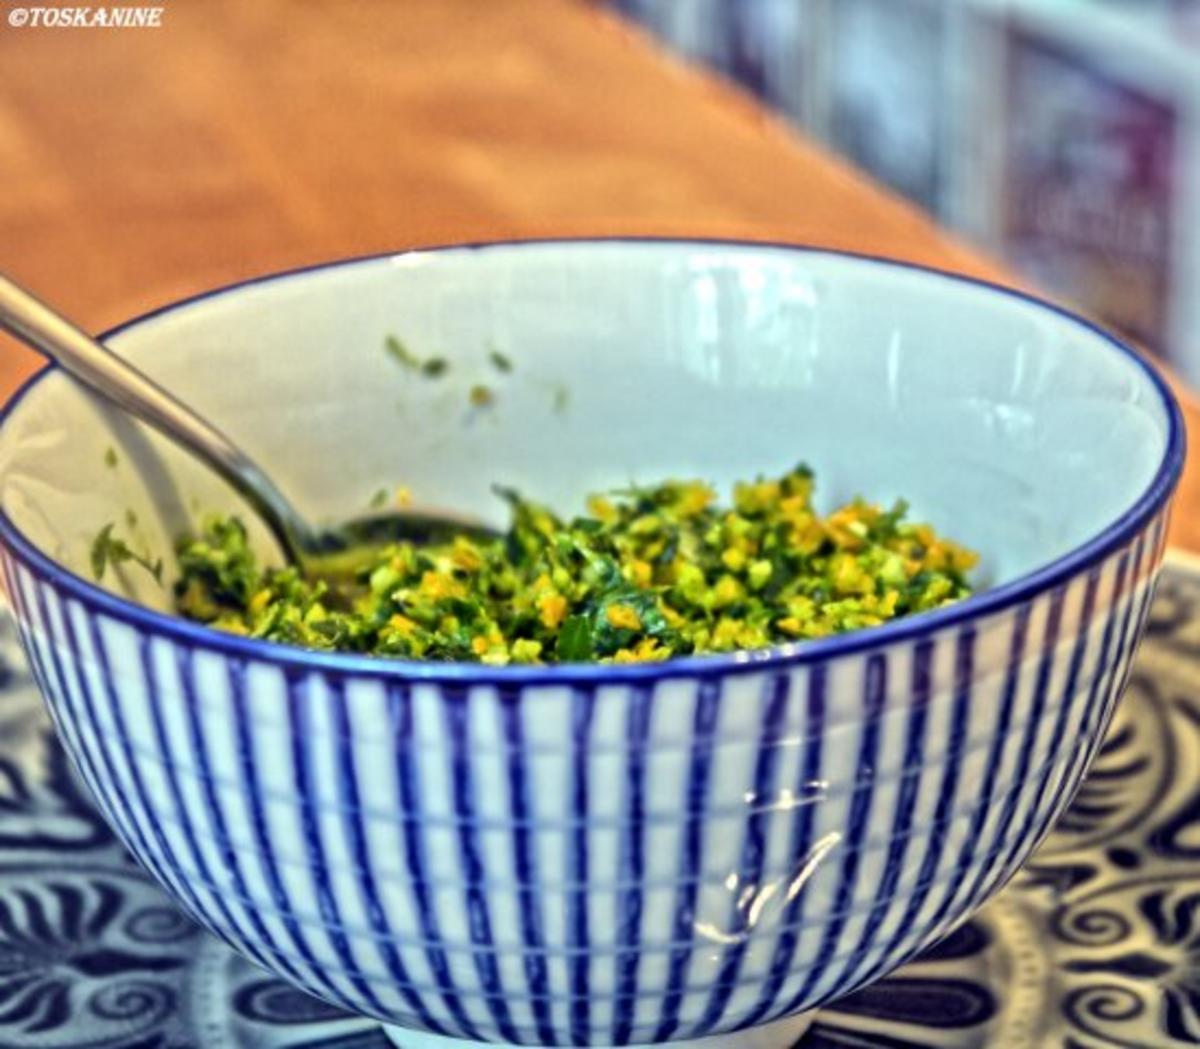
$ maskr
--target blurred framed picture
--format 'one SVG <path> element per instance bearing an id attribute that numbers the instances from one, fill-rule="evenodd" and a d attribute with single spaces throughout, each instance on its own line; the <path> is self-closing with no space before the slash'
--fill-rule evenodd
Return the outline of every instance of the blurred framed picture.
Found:
<path id="1" fill-rule="evenodd" d="M 812 73 L 813 45 L 820 28 L 825 6 L 822 0 L 719 0 L 713 11 L 715 23 L 713 64 L 732 79 L 797 122 L 806 123 L 810 115 L 811 93 L 808 83 Z"/>
<path id="2" fill-rule="evenodd" d="M 717 70 L 800 124 L 810 122 L 812 57 L 827 0 L 608 0 L 609 5 L 648 28 L 673 52 Z"/>
<path id="3" fill-rule="evenodd" d="M 1168 346 L 1171 324 L 1171 297 L 1174 292 L 1172 230 L 1176 222 L 1184 116 L 1176 98 L 1153 92 L 1145 83 L 1113 72 L 1099 50 L 1075 50 L 1066 40 L 1014 21 L 1008 28 L 1005 95 L 1007 112 L 1002 189 L 1002 241 L 1007 256 L 1020 270 L 1048 288 L 1073 299 L 1160 353 Z"/>
<path id="4" fill-rule="evenodd" d="M 890 187 L 937 215 L 942 211 L 949 146 L 946 133 L 952 102 L 944 86 L 948 15 L 945 0 L 838 0 L 830 5 L 829 136 L 837 149 Z"/>

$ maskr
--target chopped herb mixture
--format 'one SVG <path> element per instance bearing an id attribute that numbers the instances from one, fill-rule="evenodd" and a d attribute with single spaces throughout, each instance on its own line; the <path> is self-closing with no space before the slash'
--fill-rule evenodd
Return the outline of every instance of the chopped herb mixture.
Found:
<path id="1" fill-rule="evenodd" d="M 701 482 L 671 482 L 590 499 L 587 515 L 567 521 L 509 491 L 499 491 L 512 507 L 512 524 L 506 536 L 480 541 L 461 536 L 439 546 L 402 544 L 375 551 L 364 561 L 352 600 L 333 600 L 325 581 L 305 579 L 296 568 L 261 568 L 248 546 L 245 528 L 234 518 L 214 518 L 198 536 L 180 541 L 177 607 L 183 615 L 235 633 L 311 647 L 426 660 L 473 661 L 496 665 L 598 661 L 624 663 L 764 647 L 858 629 L 948 604 L 972 592 L 966 577 L 978 556 L 922 524 L 908 523 L 903 501 L 888 510 L 857 500 L 822 518 L 811 507 L 812 473 L 802 465 L 779 479 L 737 484 L 731 507 L 719 507 L 713 490 Z"/>

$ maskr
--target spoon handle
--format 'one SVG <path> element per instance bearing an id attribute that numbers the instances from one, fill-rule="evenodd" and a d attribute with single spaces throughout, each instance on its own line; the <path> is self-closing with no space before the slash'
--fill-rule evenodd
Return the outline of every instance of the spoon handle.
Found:
<path id="1" fill-rule="evenodd" d="M 220 432 L 131 364 L 116 355 L 16 283 L 0 273 L 0 328 L 54 360 L 86 387 L 144 422 L 210 466 L 239 492 L 259 514 L 293 561 L 300 562 L 302 539 L 306 526 L 266 474 L 243 452 Z"/>

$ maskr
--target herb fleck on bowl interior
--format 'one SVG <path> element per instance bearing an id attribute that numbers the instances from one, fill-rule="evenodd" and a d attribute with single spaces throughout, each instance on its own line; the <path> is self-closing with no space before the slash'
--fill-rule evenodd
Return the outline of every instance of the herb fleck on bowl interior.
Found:
<path id="1" fill-rule="evenodd" d="M 246 512 L 219 481 L 154 435 L 91 400 L 55 369 L 31 382 L 0 423 L 0 559 L 23 639 L 65 745 L 115 831 L 188 912 L 252 959 L 318 996 L 384 1022 L 405 1047 L 470 1043 L 615 1046 L 720 1037 L 736 1045 L 790 1045 L 806 1011 L 884 974 L 951 929 L 1010 877 L 1068 802 L 1093 756 L 1130 669 L 1165 540 L 1165 517 L 1184 454 L 1179 413 L 1161 381 L 1116 340 L 1072 316 L 1011 292 L 899 264 L 781 246 L 659 241 L 565 241 L 412 252 L 263 279 L 170 307 L 119 329 L 109 343 L 236 436 L 313 518 L 340 519 L 383 485 L 406 484 L 421 503 L 504 522 L 496 481 L 572 512 L 585 492 L 676 476 L 727 482 L 809 461 L 817 474 L 821 510 L 859 493 L 882 502 L 907 497 L 915 515 L 982 553 L 984 592 L 956 605 L 867 631 L 759 652 L 627 666 L 483 667 L 318 653 L 217 633 L 169 614 L 170 592 L 131 564 L 96 587 L 87 566 L 91 540 L 110 521 L 153 557 L 206 511 Z M 420 360 L 444 360 L 437 376 L 405 367 L 383 344 L 390 333 Z"/>

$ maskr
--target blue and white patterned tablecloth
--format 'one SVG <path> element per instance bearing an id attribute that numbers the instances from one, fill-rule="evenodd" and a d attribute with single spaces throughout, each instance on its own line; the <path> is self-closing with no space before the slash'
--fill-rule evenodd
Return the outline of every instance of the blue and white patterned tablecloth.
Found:
<path id="1" fill-rule="evenodd" d="M 973 921 L 901 972 L 823 1011 L 796 1049 L 1022 1049 L 1168 1048 L 1200 1044 L 1200 571 L 1176 562 L 1164 574 L 1139 663 L 1098 763 L 1067 816 L 1018 879 Z M 95 813 L 56 743 L 6 617 L 0 620 L 0 1049 L 316 1049 L 386 1049 L 388 1043 L 372 1024 L 346 1016 L 253 968 L 183 917 L 128 857 Z"/>

